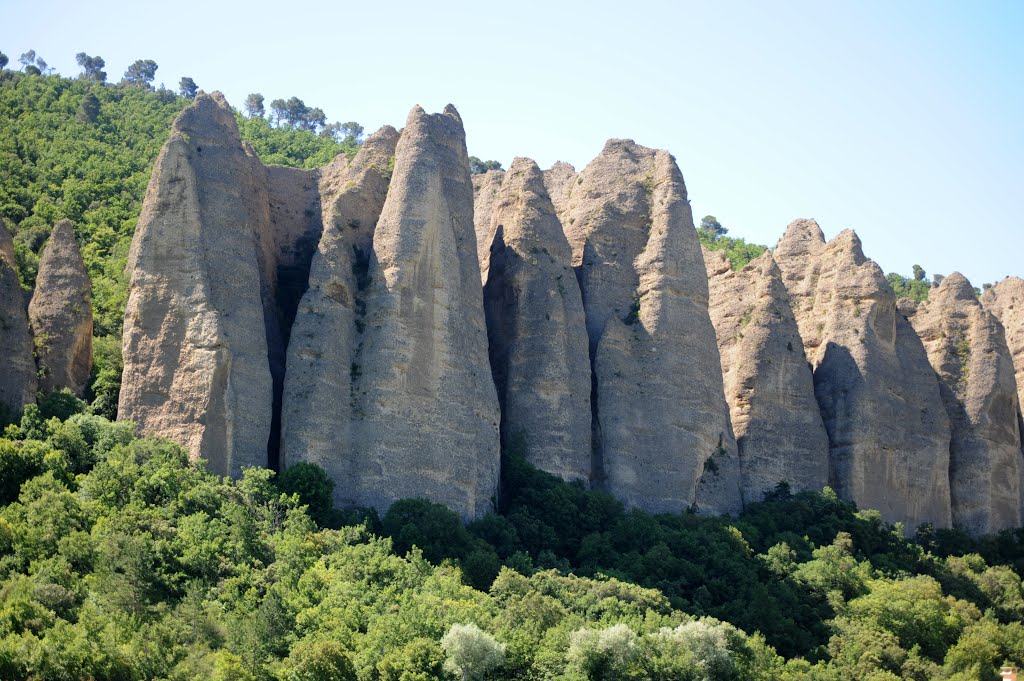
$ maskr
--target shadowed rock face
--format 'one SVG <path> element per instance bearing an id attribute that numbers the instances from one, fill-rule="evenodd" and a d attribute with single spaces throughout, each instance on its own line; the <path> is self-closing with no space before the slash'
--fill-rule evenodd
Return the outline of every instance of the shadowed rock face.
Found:
<path id="1" fill-rule="evenodd" d="M 707 308 L 708 293 L 706 274 L 681 173 L 670 153 L 644 148 L 628 140 L 609 140 L 601 154 L 580 173 L 564 207 L 564 223 L 583 297 L 595 381 L 596 411 L 594 417 L 595 479 L 627 504 L 651 511 L 679 511 L 695 505 L 705 512 L 735 512 L 741 508 L 738 462 L 723 391 L 717 347 Z"/>
<path id="2" fill-rule="evenodd" d="M 567 480 L 589 480 L 591 469 L 591 384 L 584 313 L 579 288 L 570 264 L 571 252 L 545 188 L 540 170 L 531 159 L 515 159 L 491 207 L 490 222 L 482 232 L 493 234 L 488 256 L 489 274 L 484 290 L 492 369 L 502 410 L 502 437 L 504 442 L 520 433 L 526 440 L 527 458 L 539 468 Z M 478 236 L 481 232 L 480 214 L 477 216 Z"/>
<path id="3" fill-rule="evenodd" d="M 490 510 L 497 489 L 499 460 L 498 403 L 490 371 L 473 216 L 473 192 L 461 118 L 450 105 L 442 114 L 429 115 L 417 106 L 410 114 L 399 142 L 391 185 L 374 236 L 366 300 L 366 325 L 361 347 L 352 366 L 354 398 L 353 451 L 359 463 L 349 495 L 349 501 L 384 510 L 397 499 L 422 496 L 445 504 L 466 518 L 475 518 Z"/>
<path id="4" fill-rule="evenodd" d="M 863 508 L 878 509 L 886 520 L 904 522 L 910 530 L 924 521 L 947 528 L 951 521 L 948 477 L 950 432 L 937 381 L 922 344 L 904 317 L 897 313 L 895 298 L 879 266 L 864 257 L 858 237 L 848 229 L 826 245 L 821 231 L 813 221 L 799 220 L 791 224 L 773 254 L 789 293 L 809 361 L 814 368 L 815 393 L 830 440 L 830 480 L 841 496 Z"/>
<path id="5" fill-rule="evenodd" d="M 770 253 L 764 254 L 735 273 L 723 253 L 704 250 L 709 279 L 710 313 L 717 335 L 725 386 L 725 392 L 737 441 L 745 502 L 757 501 L 784 480 L 796 491 L 821 491 L 828 482 L 828 439 L 815 398 L 813 378 L 779 269 Z"/>
<path id="6" fill-rule="evenodd" d="M 35 290 L 28 309 L 29 319 L 36 347 L 36 355 L 39 371 L 39 389 L 47 392 L 66 387 L 79 396 L 84 395 L 92 367 L 92 343 L 93 321 L 91 303 L 91 283 L 86 271 L 71 222 L 63 219 L 55 226 L 40 261 Z"/>
<path id="7" fill-rule="evenodd" d="M 365 329 L 365 289 L 368 283 L 373 234 L 387 195 L 391 165 L 400 134 L 388 125 L 369 137 L 351 163 L 343 154 L 323 170 L 319 190 L 322 200 L 324 232 L 312 261 L 308 288 L 300 302 L 290 337 L 283 406 L 282 467 L 301 461 L 317 464 L 326 470 L 335 482 L 335 501 L 340 504 L 350 499 L 357 464 L 351 441 L 353 356 L 358 340 Z"/>
<path id="8" fill-rule="evenodd" d="M 0 348 L 4 349 L 0 364 L 0 407 L 6 408 L 11 415 L 19 413 L 24 405 L 34 402 L 37 388 L 37 370 L 33 355 L 33 345 L 26 308 L 17 270 L 12 236 L 0 218 Z"/>
<path id="9" fill-rule="evenodd" d="M 554 164 L 550 169 L 544 171 L 544 182 L 557 214 L 561 220 L 567 204 L 578 178 L 575 168 L 570 164 L 560 161 Z"/>
<path id="10" fill-rule="evenodd" d="M 1015 368 L 1019 404 L 1024 404 L 1024 279 L 1016 277 L 1008 277 L 985 292 L 981 299 L 984 307 L 997 317 L 1003 326 L 1007 343 Z"/>
<path id="11" fill-rule="evenodd" d="M 486 283 L 487 279 L 491 246 L 493 242 L 497 225 L 492 219 L 494 208 L 497 203 L 505 172 L 500 170 L 492 170 L 472 175 L 472 179 L 474 195 L 474 218 L 478 260 L 480 265 L 482 282 Z"/>
<path id="12" fill-rule="evenodd" d="M 165 436 L 186 446 L 194 458 L 202 455 L 216 473 L 239 475 L 243 466 L 266 465 L 272 417 L 273 384 L 268 356 L 268 330 L 277 324 L 267 316 L 274 303 L 267 299 L 275 269 L 271 251 L 274 246 L 265 169 L 242 147 L 233 115 L 220 93 L 202 94 L 176 119 L 170 136 L 156 162 L 130 253 L 131 284 L 124 325 L 123 355 L 125 360 L 118 418 L 136 421 L 144 434 Z"/>
<path id="13" fill-rule="evenodd" d="M 1021 441 L 1018 426 L 1018 397 L 1013 364 L 1001 325 L 994 316 L 983 308 L 968 280 L 959 273 L 953 273 L 921 304 L 911 320 L 926 348 L 932 366 L 939 377 L 942 397 L 952 428 L 950 478 L 954 526 L 974 534 L 990 533 L 1019 526 Z"/>

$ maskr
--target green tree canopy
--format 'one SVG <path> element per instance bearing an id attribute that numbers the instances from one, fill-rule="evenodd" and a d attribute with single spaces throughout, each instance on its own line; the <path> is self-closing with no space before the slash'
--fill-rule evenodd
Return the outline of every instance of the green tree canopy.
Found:
<path id="1" fill-rule="evenodd" d="M 122 82 L 126 84 L 152 89 L 152 86 L 158 66 L 154 60 L 147 59 L 145 60 L 138 60 L 131 64 L 125 72 L 123 78 Z"/>
<path id="2" fill-rule="evenodd" d="M 103 58 L 98 56 L 90 56 L 83 52 L 76 54 L 76 61 L 81 68 L 82 66 L 82 71 L 79 77 L 85 79 L 102 83 L 106 81 L 107 73 L 102 69 L 106 66 Z"/>

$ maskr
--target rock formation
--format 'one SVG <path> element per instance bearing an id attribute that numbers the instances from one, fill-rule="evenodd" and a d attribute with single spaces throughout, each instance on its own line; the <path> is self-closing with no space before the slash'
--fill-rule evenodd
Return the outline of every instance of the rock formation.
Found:
<path id="1" fill-rule="evenodd" d="M 129 257 L 131 284 L 124 324 L 124 368 L 118 418 L 137 422 L 145 434 L 165 436 L 186 446 L 194 457 L 204 456 L 215 473 L 238 475 L 243 466 L 266 465 L 272 418 L 273 383 L 268 356 L 268 278 L 275 269 L 267 258 L 273 243 L 265 169 L 243 148 L 232 113 L 221 95 L 200 94 L 174 123 L 170 137 L 156 161 Z"/>
<path id="2" fill-rule="evenodd" d="M 441 114 L 428 115 L 418 106 L 410 114 L 398 144 L 392 182 L 374 236 L 366 300 L 366 325 L 361 347 L 352 365 L 354 400 L 353 459 L 359 462 L 351 488 L 346 491 L 351 502 L 383 509 L 402 497 L 424 497 L 446 504 L 465 518 L 475 518 L 490 510 L 497 490 L 499 461 L 499 408 L 490 370 L 473 220 L 473 193 L 462 121 L 451 105 Z"/>
<path id="3" fill-rule="evenodd" d="M 283 404 L 282 467 L 301 461 L 317 464 L 326 470 L 335 482 L 335 499 L 340 505 L 349 500 L 357 466 L 351 440 L 353 358 L 358 338 L 365 329 L 365 300 L 374 231 L 387 195 L 392 163 L 399 134 L 388 125 L 368 138 L 352 162 L 341 154 L 323 171 L 319 189 L 322 201 L 324 231 L 310 269 L 309 286 L 300 303 L 290 337 Z"/>
<path id="4" fill-rule="evenodd" d="M 737 512 L 741 506 L 738 463 L 724 395 L 717 346 L 707 307 L 707 279 L 683 179 L 671 154 L 642 147 L 628 140 L 609 140 L 601 154 L 580 173 L 562 212 L 583 297 L 594 375 L 597 412 L 594 423 L 596 481 L 629 505 L 652 511 L 679 511 L 695 505 L 705 512 Z"/>
<path id="5" fill-rule="evenodd" d="M 532 160 L 517 157 L 508 172 L 493 204 L 489 224 L 481 225 L 481 216 L 477 214 L 477 234 L 493 234 L 488 255 L 489 271 L 484 293 L 492 367 L 502 413 L 502 438 L 506 443 L 520 432 L 525 439 L 527 458 L 539 468 L 567 480 L 589 480 L 591 473 L 591 386 L 585 318 L 579 289 L 571 264 L 571 251 L 544 185 L 541 171 Z"/>
<path id="6" fill-rule="evenodd" d="M 29 319 L 34 339 L 39 375 L 39 389 L 45 393 L 67 387 L 78 396 L 84 395 L 92 368 L 92 342 L 93 322 L 91 302 L 91 285 L 70 221 L 62 220 L 55 226 L 40 260 L 35 289 L 28 310 Z"/>
<path id="7" fill-rule="evenodd" d="M 560 161 L 555 163 L 552 167 L 544 172 L 544 182 L 557 214 L 561 219 L 578 178 L 575 168 L 570 164 Z"/>
<path id="8" fill-rule="evenodd" d="M 827 244 L 815 221 L 799 220 L 791 223 L 774 253 L 790 297 L 809 361 L 814 369 L 815 393 L 830 440 L 830 481 L 840 495 L 863 508 L 878 509 L 886 520 L 904 522 L 910 530 L 923 521 L 947 528 L 951 521 L 948 475 L 950 432 L 936 377 L 921 343 L 905 318 L 897 313 L 895 297 L 880 268 L 864 256 L 858 236 L 848 229 Z"/>
<path id="9" fill-rule="evenodd" d="M 489 261 L 490 248 L 493 241 L 496 224 L 492 222 L 492 216 L 505 175 L 503 170 L 490 170 L 485 173 L 479 173 L 472 175 L 474 195 L 474 219 L 477 248 L 477 254 L 481 272 L 481 281 L 486 284 Z"/>
<path id="10" fill-rule="evenodd" d="M 739 452 L 744 500 L 757 501 L 781 482 L 787 482 L 794 491 L 821 491 L 828 482 L 828 439 L 815 398 L 813 378 L 779 269 L 770 253 L 764 254 L 736 273 L 723 253 L 705 250 L 704 255 L 709 278 L 710 314 L 717 336 L 727 399 Z"/>
<path id="11" fill-rule="evenodd" d="M 1015 368 L 1019 404 L 1024 405 L 1024 279 L 1017 277 L 1008 277 L 985 292 L 981 299 L 983 306 L 999 319 L 1004 329 L 1007 343 Z"/>
<path id="12" fill-rule="evenodd" d="M 4 348 L 3 356 L 0 360 L 0 410 L 6 409 L 9 416 L 13 416 L 20 412 L 25 404 L 34 403 L 37 386 L 37 371 L 33 355 L 33 347 L 28 318 L 16 265 L 13 240 L 2 219 L 0 219 L 0 348 Z"/>
<path id="13" fill-rule="evenodd" d="M 926 347 L 931 365 L 939 376 L 942 399 L 951 424 L 952 436 L 949 472 L 954 526 L 976 535 L 1020 526 L 1020 491 L 1021 437 L 1018 428 L 1018 397 L 1013 364 L 1001 325 L 993 315 L 982 307 L 970 282 L 958 272 L 945 278 L 911 318 L 914 327 Z"/>

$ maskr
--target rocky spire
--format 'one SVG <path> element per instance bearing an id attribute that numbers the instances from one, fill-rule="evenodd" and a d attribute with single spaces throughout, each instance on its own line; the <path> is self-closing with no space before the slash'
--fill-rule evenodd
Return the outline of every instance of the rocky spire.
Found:
<path id="1" fill-rule="evenodd" d="M 80 397 L 85 394 L 92 366 L 92 342 L 93 322 L 91 302 L 91 285 L 70 221 L 62 220 L 55 226 L 40 260 L 34 293 L 28 309 L 29 319 L 35 343 L 40 390 L 47 392 L 67 387 Z"/>
<path id="2" fill-rule="evenodd" d="M 745 501 L 758 501 L 781 482 L 787 482 L 794 491 L 821 491 L 828 482 L 828 439 L 815 399 L 813 379 L 780 271 L 770 253 L 765 253 L 735 273 L 723 253 L 704 251 L 709 279 L 710 312 L 718 340 L 726 393 L 738 447 Z"/>
<path id="3" fill-rule="evenodd" d="M 1018 422 L 1018 397 L 1013 364 L 1001 323 L 982 307 L 970 282 L 961 273 L 953 273 L 944 279 L 939 287 L 931 291 L 928 300 L 921 304 L 911 320 L 926 348 L 932 366 L 939 377 L 942 397 L 952 428 L 950 471 L 953 524 L 973 534 L 986 534 L 1020 526 L 1020 492 L 1021 440 Z"/>
<path id="4" fill-rule="evenodd" d="M 15 260 L 13 238 L 0 218 L 0 347 L 5 349 L 0 360 L 0 409 L 6 409 L 10 416 L 14 416 L 27 404 L 34 402 L 37 388 L 37 371 L 33 355 L 33 347 L 28 318 Z"/>
<path id="5" fill-rule="evenodd" d="M 549 169 L 544 172 L 544 182 L 558 216 L 562 218 L 578 176 L 574 167 L 569 163 L 558 161 Z"/>
<path id="6" fill-rule="evenodd" d="M 1008 346 L 1015 368 L 1019 404 L 1024 405 L 1024 279 L 1017 277 L 1008 277 L 985 292 L 981 299 L 984 307 L 997 317 L 1003 326 Z"/>
<path id="7" fill-rule="evenodd" d="M 541 469 L 567 480 L 589 480 L 591 473 L 591 383 L 584 312 L 578 284 L 570 264 L 571 251 L 544 185 L 541 171 L 531 159 L 516 158 L 493 202 L 490 220 L 483 231 L 492 235 L 488 256 L 490 272 L 484 290 L 492 368 L 502 409 L 502 436 L 505 443 L 517 435 L 524 436 L 528 460 Z M 481 234 L 481 221 L 477 215 L 477 234 Z"/>
<path id="8" fill-rule="evenodd" d="M 302 298 L 290 337 L 282 416 L 282 467 L 301 461 L 314 463 L 325 469 L 334 481 L 336 500 L 340 505 L 350 500 L 349 491 L 355 486 L 356 454 L 352 448 L 351 432 L 355 346 L 365 329 L 365 289 L 368 284 L 374 231 L 386 198 L 399 132 L 387 125 L 368 137 L 351 163 L 343 153 L 324 169 L 320 183 L 324 230 L 312 262 L 308 289 Z"/>
<path id="9" fill-rule="evenodd" d="M 216 473 L 238 475 L 243 466 L 266 465 L 272 418 L 273 383 L 269 364 L 267 332 L 277 321 L 269 318 L 271 279 L 276 268 L 270 258 L 275 240 L 270 221 L 267 172 L 242 145 L 232 111 L 219 93 L 201 94 L 176 119 L 168 140 L 155 163 L 130 253 L 131 284 L 124 324 L 123 354 L 125 362 L 118 418 L 137 422 L 144 433 L 167 437 L 186 446 L 194 457 L 203 456 Z"/>
<path id="10" fill-rule="evenodd" d="M 595 465 L 597 481 L 629 505 L 656 512 L 684 510 L 694 505 L 706 512 L 735 512 L 741 508 L 738 463 L 723 390 L 718 349 L 708 313 L 707 277 L 682 176 L 671 154 L 642 147 L 629 140 L 610 140 L 599 156 L 580 173 L 564 209 L 564 225 L 572 250 L 585 308 L 595 383 Z"/>
<path id="11" fill-rule="evenodd" d="M 503 170 L 491 170 L 472 175 L 474 195 L 474 218 L 478 259 L 480 266 L 482 282 L 486 283 L 489 265 L 490 249 L 494 239 L 494 231 L 498 225 L 492 221 L 493 213 L 505 175 Z"/>
<path id="12" fill-rule="evenodd" d="M 864 508 L 878 509 L 886 520 L 903 522 L 911 529 L 924 521 L 948 528 L 951 518 L 948 477 L 950 432 L 937 381 L 922 344 L 904 317 L 897 313 L 895 297 L 880 268 L 864 256 L 859 238 L 848 229 L 825 245 L 816 222 L 803 220 L 792 223 L 773 254 L 783 275 L 809 359 L 813 367 L 816 396 L 830 440 L 830 480 L 841 496 Z"/>
<path id="13" fill-rule="evenodd" d="M 473 195 L 462 120 L 450 104 L 441 114 L 427 115 L 420 106 L 412 109 L 398 144 L 392 182 L 374 236 L 366 300 L 366 324 L 362 345 L 351 367 L 354 395 L 353 449 L 359 463 L 349 493 L 350 501 L 384 510 L 397 499 L 422 496 L 447 505 L 465 518 L 476 518 L 491 509 L 498 485 L 499 449 L 499 408 L 490 370 L 473 217 Z"/>

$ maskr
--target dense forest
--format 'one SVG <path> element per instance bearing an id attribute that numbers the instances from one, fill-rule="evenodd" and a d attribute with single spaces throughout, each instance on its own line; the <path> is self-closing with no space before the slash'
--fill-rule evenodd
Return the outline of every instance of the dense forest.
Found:
<path id="1" fill-rule="evenodd" d="M 412 681 L 430 679 L 992 679 L 1002 663 L 1024 664 L 1024 530 L 974 540 L 956 531 L 920 527 L 912 540 L 871 510 L 858 511 L 829 491 L 793 495 L 783 486 L 735 519 L 628 511 L 611 496 L 562 482 L 527 465 L 523 441 L 504 451 L 502 491 L 494 512 L 466 527 L 448 509 L 422 500 L 402 500 L 380 518 L 373 511 L 332 508 L 330 481 L 321 469 L 301 463 L 280 475 L 253 468 L 238 482 L 213 476 L 172 443 L 137 437 L 131 424 L 115 422 L 120 370 L 120 331 L 127 290 L 126 257 L 151 168 L 175 116 L 195 94 L 196 83 L 184 77 L 178 92 L 152 87 L 156 64 L 140 59 L 119 83 L 107 83 L 101 59 L 80 54 L 81 77 L 53 75 L 39 57 L 25 54 L 20 72 L 0 69 L 0 214 L 13 230 L 23 286 L 31 290 L 41 249 L 57 219 L 72 219 L 92 281 L 97 335 L 94 379 L 86 401 L 57 392 L 9 419 L 0 442 L 0 679 L 343 679 Z M 237 116 L 242 136 L 267 163 L 310 168 L 357 149 L 362 129 L 353 122 L 327 124 L 323 112 L 296 99 L 274 100 L 266 114 L 261 95 L 252 95 Z M 701 241 L 741 267 L 767 249 L 734 237 L 709 215 L 698 229 Z M 889 275 L 897 295 L 921 300 L 931 287 L 917 267 L 912 277 Z M 474 172 L 498 168 L 497 162 L 475 160 Z"/>

